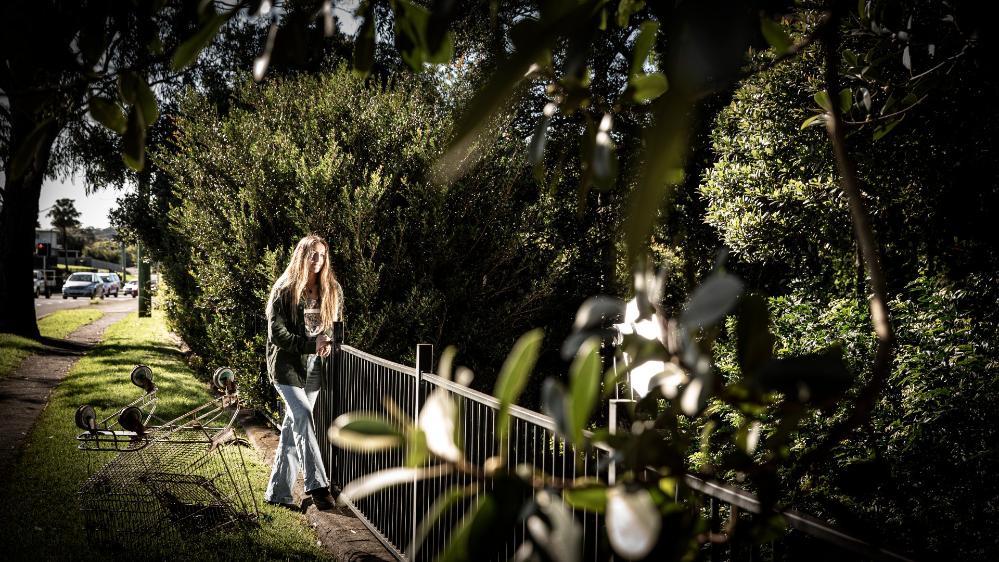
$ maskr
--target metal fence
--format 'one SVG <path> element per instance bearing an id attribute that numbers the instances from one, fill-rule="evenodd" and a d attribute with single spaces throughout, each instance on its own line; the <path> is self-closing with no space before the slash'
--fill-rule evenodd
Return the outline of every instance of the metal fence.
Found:
<path id="1" fill-rule="evenodd" d="M 401 416 L 414 423 L 422 405 L 437 388 L 447 392 L 458 406 L 461 431 L 461 447 L 467 461 L 481 466 L 487 458 L 498 454 L 495 432 L 498 399 L 432 374 L 432 346 L 422 344 L 417 347 L 417 365 L 413 367 L 394 363 L 345 345 L 326 362 L 324 385 L 313 414 L 330 481 L 343 484 L 380 470 L 403 466 L 406 451 L 396 449 L 374 453 L 359 453 L 340 449 L 330 444 L 325 431 L 339 414 L 358 411 L 378 413 L 390 418 Z M 457 526 L 469 504 L 488 491 L 489 481 L 446 510 L 428 533 L 421 549 L 415 554 L 406 551 L 416 538 L 419 526 L 439 496 L 452 489 L 472 484 L 473 477 L 458 472 L 391 487 L 347 504 L 399 560 L 432 560 L 447 545 L 451 530 Z M 761 545 L 707 544 L 704 553 L 710 560 L 797 560 L 806 553 L 811 560 L 857 559 L 900 560 L 908 559 L 856 538 L 818 520 L 794 511 L 781 512 L 791 530 L 779 541 Z M 507 466 L 511 469 L 524 462 L 559 478 L 594 477 L 613 480 L 609 449 L 594 446 L 580 451 L 557 434 L 552 418 L 513 405 L 508 445 Z M 760 503 L 752 493 L 727 485 L 687 476 L 677 497 L 701 506 L 713 530 L 719 530 L 722 519 L 735 513 L 740 518 L 751 518 L 761 511 Z M 584 560 L 614 559 L 602 530 L 602 517 L 589 512 L 573 511 L 584 531 Z M 509 560 L 527 532 L 523 524 L 510 530 L 497 559 Z M 386 398 L 395 404 L 395 413 L 385 408 Z M 612 424 L 616 415 L 610 412 Z"/>

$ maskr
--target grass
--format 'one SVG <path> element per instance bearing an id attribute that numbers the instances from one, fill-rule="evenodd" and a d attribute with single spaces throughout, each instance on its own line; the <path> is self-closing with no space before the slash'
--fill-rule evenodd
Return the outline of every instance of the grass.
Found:
<path id="1" fill-rule="evenodd" d="M 29 437 L 21 458 L 0 484 L 0 526 L 6 536 L 19 538 L 8 542 L 3 557 L 8 560 L 46 560 L 50 559 L 103 560 L 120 557 L 120 553 L 106 551 L 88 542 L 79 509 L 77 491 L 88 476 L 88 464 L 96 458 L 76 449 L 74 413 L 78 405 L 88 403 L 95 407 L 99 417 L 106 416 L 140 395 L 141 391 L 129 383 L 128 375 L 135 364 L 143 363 L 151 367 L 160 398 L 157 415 L 167 419 L 177 416 L 210 399 L 209 387 L 195 377 L 171 343 L 161 315 L 143 319 L 133 314 L 108 329 L 104 341 L 80 360 L 56 390 Z M 217 532 L 205 533 L 199 540 L 173 546 L 169 558 L 203 560 L 298 560 L 329 559 L 319 546 L 303 515 L 263 503 L 261 498 L 270 471 L 254 450 L 245 449 L 247 467 L 261 511 L 260 528 L 247 534 Z"/>
<path id="2" fill-rule="evenodd" d="M 89 309 L 73 309 L 58 311 L 44 318 L 37 323 L 42 336 L 52 338 L 63 339 L 77 329 L 98 319 L 104 314 L 100 311 Z M 0 380 L 14 371 L 21 363 L 28 356 L 41 350 L 43 346 L 37 341 L 7 333 L 0 333 Z"/>

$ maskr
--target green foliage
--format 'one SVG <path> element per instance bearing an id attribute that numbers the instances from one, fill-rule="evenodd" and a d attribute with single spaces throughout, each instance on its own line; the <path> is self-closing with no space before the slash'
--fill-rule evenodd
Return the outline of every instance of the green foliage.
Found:
<path id="1" fill-rule="evenodd" d="M 318 232 L 330 242 L 330 261 L 345 289 L 347 340 L 385 357 L 410 359 L 416 342 L 456 343 L 472 368 L 482 371 L 475 384 L 489 389 L 496 375 L 483 367 L 498 365 L 512 343 L 521 333 L 576 304 L 585 286 L 571 275 L 592 265 L 574 250 L 573 232 L 555 231 L 551 223 L 563 215 L 553 195 L 539 196 L 519 142 L 506 133 L 496 133 L 489 156 L 470 176 L 441 188 L 433 183 L 432 166 L 450 135 L 448 114 L 432 104 L 417 82 L 402 82 L 392 90 L 369 86 L 343 69 L 327 75 L 278 80 L 264 86 L 245 84 L 234 95 L 229 112 L 220 112 L 205 98 L 189 97 L 177 122 L 174 146 L 157 154 L 157 164 L 171 185 L 166 230 L 176 249 L 157 248 L 153 254 L 161 261 L 175 291 L 164 299 L 171 321 L 209 370 L 222 363 L 235 364 L 240 372 L 259 372 L 264 332 L 263 313 L 266 294 L 288 259 L 291 246 L 306 232 Z"/>
<path id="2" fill-rule="evenodd" d="M 999 416 L 991 405 L 999 394 L 999 382 L 993 375 L 997 368 L 995 331 L 978 326 L 968 317 L 968 306 L 976 298 L 939 279 L 920 277 L 912 281 L 892 303 L 898 343 L 892 374 L 869 422 L 838 448 L 829 463 L 817 468 L 799 487 L 789 483 L 798 504 L 829 518 L 860 534 L 871 527 L 892 534 L 916 552 L 953 552 L 966 559 L 984 559 L 989 549 L 996 547 L 987 519 L 955 526 L 938 524 L 942 521 L 961 521 L 969 512 L 990 514 L 989 504 L 999 491 L 991 475 L 998 459 L 991 445 L 999 438 Z M 850 299 L 819 301 L 797 294 L 772 300 L 778 355 L 811 353 L 837 344 L 842 349 L 848 365 L 865 381 L 875 340 L 864 304 Z M 805 420 L 791 447 L 792 452 L 807 449 L 829 424 L 844 417 L 851 408 L 848 402 L 830 414 L 817 414 Z"/>

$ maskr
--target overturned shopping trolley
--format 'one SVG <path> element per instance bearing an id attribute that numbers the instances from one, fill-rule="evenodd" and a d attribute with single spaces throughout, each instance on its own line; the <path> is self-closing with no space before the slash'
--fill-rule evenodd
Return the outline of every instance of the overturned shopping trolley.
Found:
<path id="1" fill-rule="evenodd" d="M 131 381 L 146 392 L 114 415 L 99 419 L 91 405 L 77 409 L 76 423 L 84 431 L 77 436 L 80 449 L 90 456 L 90 476 L 81 486 L 79 498 L 88 537 L 91 541 L 129 549 L 146 547 L 154 544 L 167 545 L 210 531 L 227 527 L 244 530 L 252 527 L 258 518 L 258 507 L 246 467 L 243 452 L 244 441 L 237 437 L 233 426 L 240 406 L 233 372 L 225 367 L 215 372 L 213 382 L 220 396 L 174 419 L 164 420 L 155 415 L 158 396 L 150 368 L 141 365 L 132 370 Z"/>

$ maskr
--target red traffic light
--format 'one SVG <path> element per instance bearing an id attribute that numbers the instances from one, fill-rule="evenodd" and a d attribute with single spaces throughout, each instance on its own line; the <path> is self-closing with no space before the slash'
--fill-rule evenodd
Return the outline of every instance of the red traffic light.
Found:
<path id="1" fill-rule="evenodd" d="M 40 243 L 36 243 L 36 255 L 43 256 L 48 256 L 50 252 L 50 244 L 46 243 L 38 242 Z"/>

